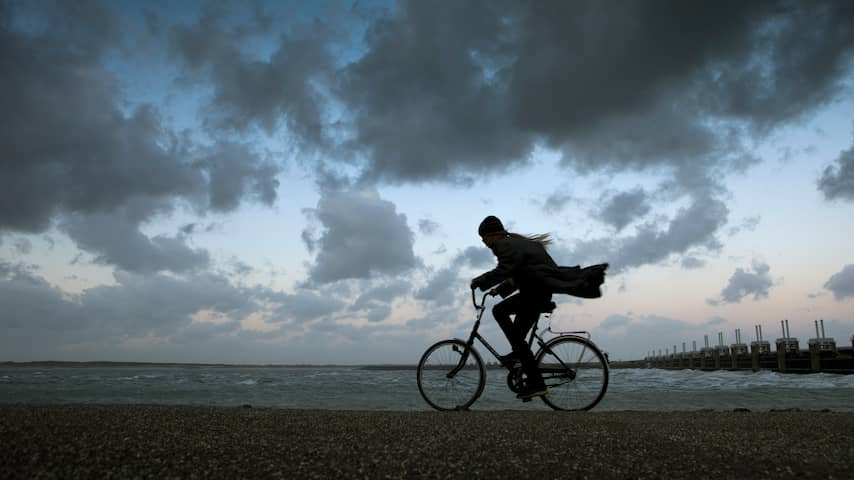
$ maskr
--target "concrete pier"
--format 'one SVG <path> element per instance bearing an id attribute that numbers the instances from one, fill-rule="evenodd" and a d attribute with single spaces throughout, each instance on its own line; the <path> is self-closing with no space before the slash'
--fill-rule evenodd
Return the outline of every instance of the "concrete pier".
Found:
<path id="1" fill-rule="evenodd" d="M 819 372 L 847 374 L 854 374 L 854 334 L 850 338 L 851 346 L 838 346 L 835 339 L 825 335 L 823 319 L 814 321 L 816 336 L 808 340 L 808 349 L 802 350 L 798 339 L 790 335 L 788 320 L 781 320 L 782 337 L 776 338 L 774 352 L 769 341 L 765 341 L 760 324 L 755 326 L 755 339 L 748 345 L 743 341 L 741 329 L 735 329 L 735 343 L 724 345 L 723 331 L 718 333 L 718 341 L 715 347 L 710 346 L 708 335 L 704 336 L 705 346 L 698 351 L 694 340 L 692 352 L 688 352 L 685 342 L 679 354 L 674 344 L 672 354 L 670 348 L 665 349 L 665 353 L 652 351 L 643 361 L 611 362 L 611 368 L 636 368 L 640 365 L 648 368 L 718 370 L 769 370 L 788 373 L 815 373 Z"/>

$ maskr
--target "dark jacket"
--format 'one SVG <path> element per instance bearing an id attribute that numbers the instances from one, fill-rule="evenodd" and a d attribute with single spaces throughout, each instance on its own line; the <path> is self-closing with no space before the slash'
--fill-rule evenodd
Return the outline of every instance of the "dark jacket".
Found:
<path id="1" fill-rule="evenodd" d="M 497 291 L 503 298 L 509 295 L 517 289 L 521 292 L 563 293 L 586 298 L 596 298 L 601 296 L 600 287 L 604 280 L 604 274 L 608 264 L 602 264 L 584 268 L 576 267 L 561 267 L 556 264 L 540 242 L 509 235 L 497 240 L 491 248 L 498 260 L 496 268 L 474 279 L 475 285 L 483 291 L 501 283 Z"/>

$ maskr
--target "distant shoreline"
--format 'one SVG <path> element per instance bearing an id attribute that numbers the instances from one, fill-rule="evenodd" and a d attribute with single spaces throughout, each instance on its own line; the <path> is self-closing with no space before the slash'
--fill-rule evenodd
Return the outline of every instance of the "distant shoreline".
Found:
<path id="1" fill-rule="evenodd" d="M 401 369 L 412 370 L 416 368 L 416 364 L 379 364 L 375 365 L 367 364 L 238 364 L 216 363 L 192 363 L 170 362 L 130 362 L 108 361 L 42 361 L 20 362 L 6 361 L 0 363 L 0 368 L 112 368 L 135 367 L 164 368 L 353 368 L 373 370 L 397 370 Z"/>

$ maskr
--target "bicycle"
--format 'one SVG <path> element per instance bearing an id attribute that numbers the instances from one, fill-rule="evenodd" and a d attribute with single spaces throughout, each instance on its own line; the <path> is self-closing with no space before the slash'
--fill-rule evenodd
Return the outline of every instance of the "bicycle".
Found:
<path id="1" fill-rule="evenodd" d="M 519 393 L 524 389 L 525 376 L 518 361 L 501 358 L 497 351 L 478 333 L 486 299 L 490 292 L 484 293 L 479 304 L 472 288 L 472 302 L 476 310 L 476 320 L 467 341 L 456 339 L 442 340 L 429 347 L 422 356 L 417 367 L 417 383 L 421 395 L 430 406 L 440 411 L 467 410 L 480 396 L 484 390 L 486 378 L 485 366 L 480 354 L 474 346 L 474 341 L 478 340 L 496 359 L 501 366 L 508 370 L 507 385 L 512 392 Z M 536 340 L 539 350 L 534 356 L 547 387 L 547 394 L 540 397 L 551 409 L 565 411 L 590 410 L 600 402 L 607 390 L 609 375 L 608 357 L 593 343 L 587 331 L 553 332 L 550 321 L 546 332 L 557 335 L 547 341 L 537 332 L 539 317 L 531 329 L 527 342 L 530 349 Z M 557 305 L 552 301 L 542 314 L 549 320 Z"/>

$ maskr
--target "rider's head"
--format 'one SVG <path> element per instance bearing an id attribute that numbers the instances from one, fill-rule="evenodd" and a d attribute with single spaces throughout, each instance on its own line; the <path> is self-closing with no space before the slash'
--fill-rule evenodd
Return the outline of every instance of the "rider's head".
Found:
<path id="1" fill-rule="evenodd" d="M 499 238 L 503 238 L 507 233 L 501 221 L 497 217 L 489 215 L 483 220 L 479 226 L 478 231 L 479 234 L 486 245 L 491 247 L 494 242 Z"/>

